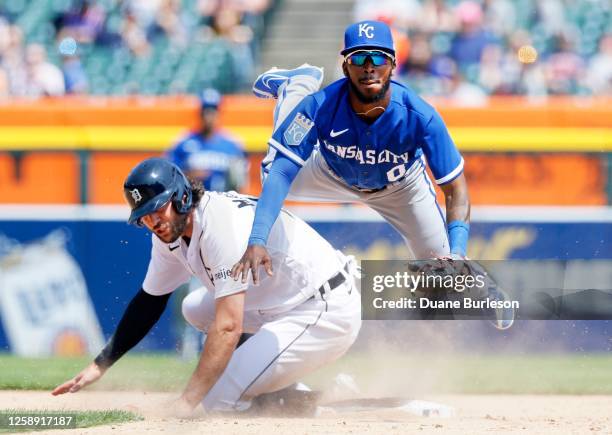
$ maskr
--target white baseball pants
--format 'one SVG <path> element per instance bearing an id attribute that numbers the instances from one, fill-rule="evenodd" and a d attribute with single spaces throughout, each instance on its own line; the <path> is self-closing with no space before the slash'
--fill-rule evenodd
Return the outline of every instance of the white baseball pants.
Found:
<path id="1" fill-rule="evenodd" d="M 355 341 L 361 325 L 361 302 L 354 275 L 349 275 L 344 283 L 325 295 L 325 301 L 318 294 L 293 309 L 283 312 L 245 312 L 244 331 L 255 334 L 235 350 L 226 370 L 204 399 L 202 403 L 205 409 L 211 411 L 244 411 L 250 407 L 252 399 L 259 395 L 280 390 L 293 384 L 306 375 L 342 356 Z M 202 288 L 187 295 L 183 301 L 182 309 L 185 319 L 196 328 L 205 332 L 215 318 L 215 302 L 213 294 Z"/>

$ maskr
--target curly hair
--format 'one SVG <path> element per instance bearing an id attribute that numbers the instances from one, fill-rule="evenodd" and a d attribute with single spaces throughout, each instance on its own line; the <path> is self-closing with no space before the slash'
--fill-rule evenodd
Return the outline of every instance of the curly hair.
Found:
<path id="1" fill-rule="evenodd" d="M 205 192 L 205 188 L 201 182 L 191 177 L 188 177 L 191 186 L 192 196 L 192 207 L 195 208 L 198 206 Z"/>

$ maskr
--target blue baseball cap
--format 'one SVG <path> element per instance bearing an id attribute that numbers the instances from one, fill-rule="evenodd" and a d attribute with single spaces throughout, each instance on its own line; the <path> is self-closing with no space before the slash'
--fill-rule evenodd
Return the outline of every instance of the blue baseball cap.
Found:
<path id="1" fill-rule="evenodd" d="M 354 51 L 364 49 L 379 49 L 395 56 L 395 53 L 391 31 L 387 24 L 377 21 L 372 21 L 368 20 L 352 24 L 345 29 L 344 40 L 344 49 L 340 52 L 343 56 Z"/>
<path id="2" fill-rule="evenodd" d="M 208 88 L 203 90 L 200 96 L 200 105 L 202 109 L 209 108 L 218 108 L 221 101 L 221 95 L 216 89 Z"/>

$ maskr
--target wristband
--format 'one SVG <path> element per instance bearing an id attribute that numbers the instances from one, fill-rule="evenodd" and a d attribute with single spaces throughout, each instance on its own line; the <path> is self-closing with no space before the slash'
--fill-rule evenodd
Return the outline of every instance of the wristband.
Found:
<path id="1" fill-rule="evenodd" d="M 265 246 L 266 244 L 266 240 L 258 236 L 251 236 L 248 240 L 248 246 L 254 245 Z"/>
<path id="2" fill-rule="evenodd" d="M 467 244 L 469 236 L 469 224 L 463 221 L 457 220 L 448 224 L 448 234 L 449 238 L 450 250 L 451 254 L 457 254 L 465 257 L 467 250 Z"/>

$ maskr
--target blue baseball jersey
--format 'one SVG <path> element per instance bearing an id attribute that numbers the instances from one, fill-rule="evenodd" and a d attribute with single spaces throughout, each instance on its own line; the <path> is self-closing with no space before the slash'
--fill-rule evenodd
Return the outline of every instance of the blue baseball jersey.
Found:
<path id="1" fill-rule="evenodd" d="M 194 176 L 202 182 L 206 190 L 219 191 L 238 189 L 246 177 L 247 164 L 245 155 L 242 145 L 228 135 L 221 132 L 216 132 L 206 140 L 198 132 L 189 134 L 183 138 L 167 153 L 167 157 L 189 175 Z"/>
<path id="2" fill-rule="evenodd" d="M 409 167 L 424 155 L 438 184 L 449 183 L 463 172 L 463 160 L 451 138 L 439 113 L 409 88 L 392 80 L 390 102 L 384 113 L 370 125 L 357 116 L 350 105 L 348 79 L 344 78 L 303 99 L 275 132 L 268 144 L 302 167 L 317 144 L 323 157 L 331 169 L 349 185 L 364 189 L 378 189 L 403 178 Z"/>

